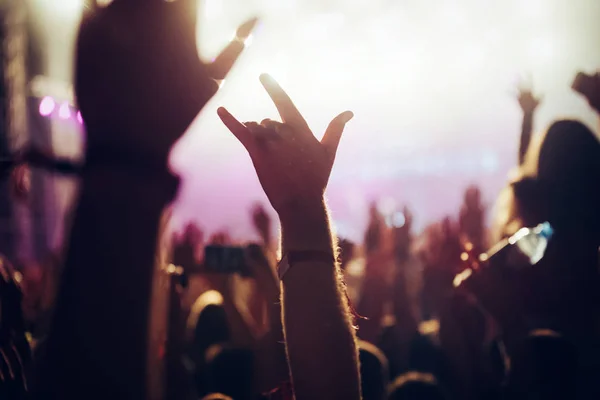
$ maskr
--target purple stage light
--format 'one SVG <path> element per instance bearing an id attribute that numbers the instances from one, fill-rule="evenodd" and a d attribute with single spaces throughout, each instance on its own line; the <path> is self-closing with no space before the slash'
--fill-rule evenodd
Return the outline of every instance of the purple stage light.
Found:
<path id="1" fill-rule="evenodd" d="M 68 119 L 71 117 L 71 113 L 70 106 L 69 104 L 65 102 L 60 106 L 59 113 L 59 117 L 62 119 Z"/>
<path id="2" fill-rule="evenodd" d="M 40 115 L 44 116 L 48 116 L 52 114 L 56 106 L 56 104 L 53 98 L 48 96 L 42 99 L 40 103 L 39 110 Z"/>

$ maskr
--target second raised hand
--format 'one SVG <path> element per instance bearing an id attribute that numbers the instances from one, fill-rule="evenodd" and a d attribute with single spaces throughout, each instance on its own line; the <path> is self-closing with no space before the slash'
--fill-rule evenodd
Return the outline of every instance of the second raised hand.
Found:
<path id="1" fill-rule="evenodd" d="M 87 0 L 77 40 L 75 87 L 77 101 L 86 125 L 89 160 L 122 158 L 128 162 L 133 159 L 165 167 L 171 147 L 181 136 L 218 89 L 217 81 L 224 79 L 244 49 L 244 43 L 258 22 L 255 17 L 238 28 L 235 39 L 210 63 L 202 62 L 198 54 L 197 29 L 198 0 L 153 1 L 139 0 L 115 0 L 107 7 L 99 7 L 94 0 Z"/>
<path id="2" fill-rule="evenodd" d="M 299 206 L 311 206 L 321 203 L 332 169 L 339 143 L 346 123 L 353 118 L 353 113 L 349 111 L 343 112 L 331 121 L 321 141 L 316 139 L 305 120 L 287 94 L 271 76 L 264 74 L 259 79 L 273 101 L 283 122 L 264 120 L 259 124 L 254 122 L 242 124 L 224 108 L 218 108 L 218 114 L 223 122 L 245 147 L 249 153 L 261 184 L 272 205 L 280 215 Z"/>

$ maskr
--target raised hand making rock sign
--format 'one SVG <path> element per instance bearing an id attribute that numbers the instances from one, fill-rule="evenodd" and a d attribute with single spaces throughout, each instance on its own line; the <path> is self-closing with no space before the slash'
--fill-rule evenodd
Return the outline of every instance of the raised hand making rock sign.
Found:
<path id="1" fill-rule="evenodd" d="M 106 7 L 96 6 L 95 0 L 86 8 L 78 35 L 77 47 L 75 88 L 77 99 L 88 133 L 88 161 L 92 163 L 109 158 L 113 161 L 136 162 L 164 167 L 171 147 L 184 132 L 206 104 L 218 90 L 217 80 L 223 80 L 244 48 L 244 41 L 250 34 L 257 21 L 253 18 L 238 29 L 236 37 L 212 63 L 205 63 L 200 60 L 197 49 L 196 21 L 198 0 L 178 0 L 174 1 L 156 0 L 115 0 Z"/>
<path id="2" fill-rule="evenodd" d="M 293 212 L 302 206 L 314 206 L 321 203 L 331 173 L 337 150 L 345 125 L 354 115 L 348 110 L 335 117 L 329 125 L 321 141 L 317 140 L 308 125 L 287 94 L 271 76 L 265 74 L 260 77 L 261 82 L 276 106 L 283 122 L 266 119 L 260 123 L 250 122 L 243 124 L 238 121 L 224 108 L 219 108 L 218 113 L 223 122 L 248 150 L 261 184 L 271 203 L 282 219 L 286 218 L 288 212 Z"/>
<path id="3" fill-rule="evenodd" d="M 223 122 L 248 150 L 263 189 L 280 218 L 284 256 L 279 266 L 279 275 L 283 283 L 282 301 L 285 339 L 295 398 L 299 400 L 320 398 L 353 400 L 360 398 L 356 341 L 346 297 L 340 289 L 339 269 L 335 261 L 334 243 L 324 196 L 338 147 L 345 125 L 354 115 L 347 111 L 335 117 L 329 125 L 321 141 L 317 140 L 307 123 L 283 89 L 269 75 L 262 75 L 260 79 L 280 114 L 282 122 L 263 120 L 260 124 L 252 122 L 242 124 L 223 108 L 218 109 L 218 113 Z"/>

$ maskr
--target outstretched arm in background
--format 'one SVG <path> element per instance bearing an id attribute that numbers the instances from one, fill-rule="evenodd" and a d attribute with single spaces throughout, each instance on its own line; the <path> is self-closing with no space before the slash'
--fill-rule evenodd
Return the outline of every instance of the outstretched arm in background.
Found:
<path id="1" fill-rule="evenodd" d="M 282 297 L 284 330 L 291 375 L 296 399 L 338 399 L 351 400 L 361 398 L 355 335 L 347 302 L 342 290 L 339 269 L 334 260 L 334 243 L 327 209 L 324 202 L 324 192 L 328 182 L 338 145 L 345 125 L 354 116 L 349 112 L 342 113 L 332 121 L 321 142 L 316 139 L 302 116 L 287 95 L 271 77 L 263 75 L 260 80 L 277 107 L 283 123 L 264 119 L 261 124 L 253 123 L 242 124 L 224 109 L 219 109 L 219 115 L 225 124 L 247 149 L 253 162 L 263 189 L 280 217 L 284 255 L 317 253 L 331 257 L 309 258 L 294 262 L 283 278 L 283 292 Z"/>
<path id="2" fill-rule="evenodd" d="M 534 113 L 540 102 L 540 99 L 535 97 L 530 89 L 524 88 L 519 88 L 518 101 L 523 113 L 523 117 L 519 148 L 519 165 L 523 164 L 531 141 L 533 126 Z"/>
<path id="3" fill-rule="evenodd" d="M 174 197 L 179 181 L 168 172 L 167 161 L 171 147 L 219 87 L 211 78 L 222 78 L 243 47 L 240 41 L 230 45 L 214 65 L 200 63 L 196 48 L 195 0 L 141 2 L 136 0 L 115 0 L 109 7 L 91 10 L 83 19 L 78 36 L 76 63 L 76 95 L 87 129 L 86 167 L 83 173 L 81 193 L 73 225 L 62 285 L 58 296 L 54 321 L 47 343 L 47 353 L 37 377 L 37 399 L 85 398 L 90 399 L 118 398 L 146 400 L 157 396 L 146 391 L 146 372 L 149 304 L 159 221 L 163 208 Z"/>
<path id="4" fill-rule="evenodd" d="M 581 72 L 577 74 L 572 85 L 572 89 L 584 96 L 591 108 L 600 116 L 600 70 L 593 75 L 589 75 Z"/>

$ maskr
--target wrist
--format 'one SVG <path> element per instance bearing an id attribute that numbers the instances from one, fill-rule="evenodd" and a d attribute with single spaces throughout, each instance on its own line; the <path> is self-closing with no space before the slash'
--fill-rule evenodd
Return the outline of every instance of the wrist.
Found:
<path id="1" fill-rule="evenodd" d="M 533 119 L 534 113 L 534 111 L 530 111 L 524 110 L 523 113 L 524 119 L 529 120 Z"/>
<path id="2" fill-rule="evenodd" d="M 322 198 L 311 201 L 300 201 L 285 208 L 285 211 L 279 212 L 282 234 L 282 245 L 284 252 L 309 250 L 332 251 L 333 244 L 330 227 L 329 216 L 324 200 Z"/>
<path id="3" fill-rule="evenodd" d="M 104 206 L 114 205 L 120 206 L 122 202 L 130 202 L 134 199 L 144 199 L 136 202 L 137 206 L 146 209 L 160 209 L 173 200 L 179 185 L 179 178 L 173 175 L 166 169 L 162 172 L 152 173 L 136 168 L 129 168 L 123 165 L 104 164 L 86 167 L 82 174 L 83 186 L 83 191 L 87 196 L 95 199 Z"/>

